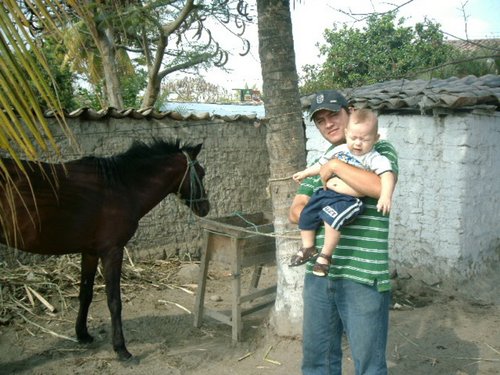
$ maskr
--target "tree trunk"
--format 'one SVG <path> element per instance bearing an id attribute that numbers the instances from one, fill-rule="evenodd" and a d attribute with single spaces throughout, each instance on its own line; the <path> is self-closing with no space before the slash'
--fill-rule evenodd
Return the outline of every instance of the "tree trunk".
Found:
<path id="1" fill-rule="evenodd" d="M 101 30 L 99 29 L 97 34 L 98 36 L 96 42 L 101 55 L 103 68 L 104 80 L 108 105 L 120 110 L 124 107 L 117 67 L 116 62 L 115 49 L 114 51 L 112 32 L 110 29 Z"/>
<path id="2" fill-rule="evenodd" d="M 270 160 L 270 187 L 274 219 L 275 232 L 282 233 L 297 227 L 288 223 L 288 211 L 298 186 L 292 179 L 280 180 L 284 177 L 289 177 L 298 170 L 303 168 L 305 163 L 305 143 L 295 58 L 289 1 L 277 0 L 257 0 L 258 19 L 259 49 L 263 79 L 263 93 L 266 115 L 269 120 L 267 127 L 267 144 Z M 272 323 L 277 334 L 287 336 L 302 334 L 302 289 L 304 267 L 288 268 L 289 257 L 298 250 L 300 241 L 287 235 L 276 237 L 278 274 L 278 291 L 272 318 Z"/>
<path id="3" fill-rule="evenodd" d="M 161 86 L 161 79 L 156 72 L 151 75 L 151 71 L 148 75 L 148 81 L 147 86 L 144 93 L 143 100 L 141 106 L 142 109 L 153 107 L 157 100 L 160 92 Z"/>

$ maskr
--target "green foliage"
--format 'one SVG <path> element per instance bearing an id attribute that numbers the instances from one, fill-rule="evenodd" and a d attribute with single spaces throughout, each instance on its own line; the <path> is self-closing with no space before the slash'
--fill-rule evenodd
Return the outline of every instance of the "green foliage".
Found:
<path id="1" fill-rule="evenodd" d="M 167 76 L 175 72 L 188 72 L 195 73 L 215 66 L 221 68 L 228 62 L 229 50 L 233 48 L 235 41 L 242 44 L 241 56 L 249 52 L 249 43 L 243 36 L 246 24 L 252 22 L 246 3 L 240 0 L 218 1 L 187 1 L 183 0 L 163 1 L 124 2 L 113 0 L 105 2 L 99 1 L 72 2 L 69 8 L 70 18 L 64 18 L 62 23 L 56 12 L 51 12 L 49 18 L 57 29 L 65 29 L 62 41 L 66 49 L 65 58 L 72 72 L 79 74 L 79 80 L 84 82 L 84 88 L 78 89 L 79 97 L 85 101 L 102 102 L 106 105 L 137 107 L 154 105 L 161 82 Z M 35 8 L 25 7 L 24 11 L 28 13 L 34 27 L 38 23 L 44 8 L 42 3 Z M 42 40 L 53 31 L 49 28 L 33 28 L 38 39 Z M 98 86 L 104 83 L 106 90 L 100 90 Z M 143 93 L 143 103 L 139 101 L 139 93 Z M 94 94 L 102 97 L 91 98 Z"/>
<path id="2" fill-rule="evenodd" d="M 135 74 L 123 75 L 121 77 L 121 84 L 123 97 L 124 107 L 127 108 L 140 108 L 142 98 L 140 94 L 146 86 L 147 82 L 147 74 L 145 70 L 138 68 Z"/>
<path id="3" fill-rule="evenodd" d="M 106 106 L 102 99 L 104 97 L 102 84 L 100 85 L 95 85 L 87 87 L 78 87 L 76 91 L 76 100 L 80 108 L 84 107 L 99 110 Z"/>
<path id="4" fill-rule="evenodd" d="M 64 56 L 64 48 L 58 43 L 51 38 L 47 38 L 44 42 L 40 49 L 44 56 L 51 72 L 44 71 L 40 65 L 40 70 L 42 71 L 43 79 L 51 84 L 58 96 L 60 104 L 62 108 L 69 111 L 76 108 L 76 104 L 73 91 L 73 84 L 74 76 L 67 65 L 63 64 Z M 41 108 L 46 109 L 50 107 L 40 93 L 36 93 L 36 98 Z M 34 92 L 36 92 L 32 82 L 31 82 Z M 30 54 L 34 54 L 31 50 Z"/>
<path id="5" fill-rule="evenodd" d="M 484 71 L 475 62 L 476 69 L 473 73 L 470 67 L 450 64 L 464 59 L 464 54 L 446 42 L 440 29 L 440 25 L 426 19 L 412 27 L 403 26 L 404 18 L 396 19 L 396 13 L 389 13 L 381 15 L 373 14 L 368 18 L 366 27 L 361 30 L 350 28 L 344 25 L 340 28 L 327 29 L 324 33 L 326 44 L 320 46 L 320 55 L 326 58 L 324 64 L 305 66 L 304 70 L 303 85 L 300 90 L 304 93 L 310 93 L 321 89 L 334 87 L 341 88 L 357 87 L 395 79 L 407 78 L 411 79 L 437 77 L 442 78 L 465 73 L 469 74 L 478 73 Z"/>
<path id="6" fill-rule="evenodd" d="M 143 69 L 138 69 L 136 74 L 132 75 L 123 75 L 121 78 L 121 83 L 124 105 L 125 108 L 139 108 L 142 98 L 141 94 L 145 87 L 147 82 L 146 73 Z M 76 107 L 86 107 L 98 110 L 108 107 L 105 101 L 104 87 L 102 83 L 84 86 L 77 84 L 76 93 L 74 100 Z"/>

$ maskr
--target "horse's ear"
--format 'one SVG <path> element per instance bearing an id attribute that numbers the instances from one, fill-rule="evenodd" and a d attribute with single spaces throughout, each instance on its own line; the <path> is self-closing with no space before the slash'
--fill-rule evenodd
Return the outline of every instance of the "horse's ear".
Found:
<path id="1" fill-rule="evenodd" d="M 201 143 L 199 144 L 194 147 L 193 148 L 193 158 L 196 158 L 199 153 L 201 150 L 203 143 Z"/>

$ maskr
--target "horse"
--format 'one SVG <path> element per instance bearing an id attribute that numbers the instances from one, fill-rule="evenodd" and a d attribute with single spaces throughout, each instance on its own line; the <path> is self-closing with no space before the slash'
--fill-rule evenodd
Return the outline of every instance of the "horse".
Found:
<path id="1" fill-rule="evenodd" d="M 150 145 L 136 140 L 126 152 L 108 157 L 97 157 L 89 156 L 63 163 L 51 163 L 22 161 L 22 170 L 12 158 L 1 158 L 5 169 L 0 169 L 0 242 L 14 248 L 36 254 L 53 255 L 81 253 L 81 275 L 79 297 L 79 309 L 75 326 L 78 342 L 89 343 L 94 341 L 87 328 L 87 315 L 93 296 L 94 280 L 99 260 L 103 266 L 107 302 L 111 317 L 112 335 L 112 344 L 119 360 L 128 360 L 133 357 L 126 347 L 122 327 L 120 281 L 124 246 L 135 233 L 140 219 L 168 195 L 174 193 L 199 217 L 207 216 L 210 207 L 203 183 L 205 171 L 196 159 L 203 144 L 181 146 L 179 141 L 167 141 L 155 139 Z"/>

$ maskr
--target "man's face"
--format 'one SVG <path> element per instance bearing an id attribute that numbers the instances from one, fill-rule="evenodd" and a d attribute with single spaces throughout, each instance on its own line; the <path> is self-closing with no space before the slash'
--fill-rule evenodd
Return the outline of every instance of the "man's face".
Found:
<path id="1" fill-rule="evenodd" d="M 349 115 L 345 109 L 342 109 L 338 112 L 334 112 L 327 110 L 321 110 L 317 112 L 314 116 L 314 121 L 317 127 L 321 134 L 326 140 L 335 145 L 341 144 L 345 142 L 345 129 L 347 125 L 349 119 Z"/>

